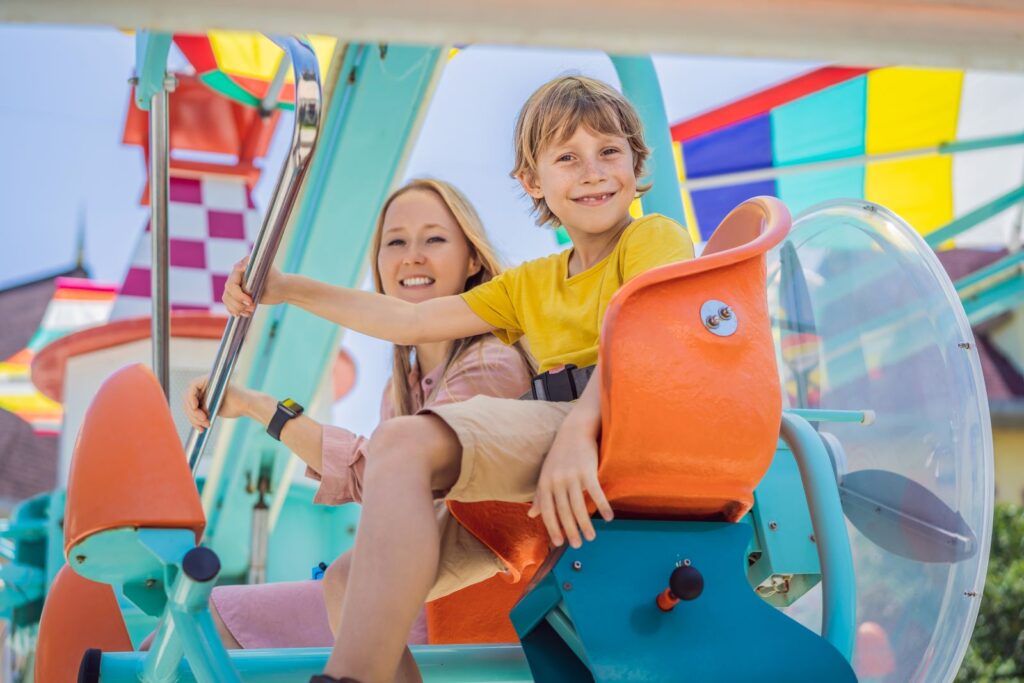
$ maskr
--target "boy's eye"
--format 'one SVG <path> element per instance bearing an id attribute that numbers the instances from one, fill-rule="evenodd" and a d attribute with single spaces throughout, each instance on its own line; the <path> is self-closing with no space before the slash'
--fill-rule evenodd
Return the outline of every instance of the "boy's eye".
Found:
<path id="1" fill-rule="evenodd" d="M 559 162 L 567 161 L 571 161 L 573 156 L 569 154 L 565 154 L 558 157 L 557 160 Z"/>
<path id="2" fill-rule="evenodd" d="M 606 148 L 603 152 L 606 156 L 618 153 L 622 152 L 621 151 L 620 149 L 613 147 L 609 148 Z"/>

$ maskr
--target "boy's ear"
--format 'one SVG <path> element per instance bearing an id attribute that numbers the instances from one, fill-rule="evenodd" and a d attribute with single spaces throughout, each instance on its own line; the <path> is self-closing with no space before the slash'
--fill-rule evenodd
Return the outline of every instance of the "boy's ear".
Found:
<path id="1" fill-rule="evenodd" d="M 537 180 L 535 174 L 527 170 L 523 170 L 516 176 L 525 192 L 535 199 L 539 199 L 543 198 L 543 193 Z"/>
<path id="2" fill-rule="evenodd" d="M 475 253 L 470 256 L 467 273 L 467 279 L 476 275 L 482 270 L 482 264 L 480 258 Z"/>

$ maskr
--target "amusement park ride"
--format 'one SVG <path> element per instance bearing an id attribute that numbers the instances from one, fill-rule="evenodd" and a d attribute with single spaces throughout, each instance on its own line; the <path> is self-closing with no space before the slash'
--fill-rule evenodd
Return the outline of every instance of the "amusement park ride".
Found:
<path id="1" fill-rule="evenodd" d="M 993 491 L 991 435 L 985 389 L 967 312 L 932 249 L 973 224 L 964 219 L 925 239 L 892 211 L 864 200 L 834 200 L 795 216 L 775 197 L 757 197 L 738 204 L 706 241 L 700 258 L 647 272 L 622 288 L 607 311 L 601 343 L 603 420 L 600 475 L 617 515 L 583 548 L 546 551 L 516 587 L 512 611 L 481 616 L 478 605 L 510 603 L 508 582 L 495 578 L 432 612 L 432 644 L 412 648 L 426 681 L 950 681 L 957 671 L 974 626 L 987 565 Z M 172 384 L 209 372 L 208 409 L 214 415 L 231 378 L 279 395 L 281 387 L 327 407 L 339 332 L 333 326 L 284 306 L 250 320 L 170 310 L 168 295 L 168 206 L 191 188 L 229 176 L 249 222 L 248 193 L 279 102 L 295 109 L 291 147 L 259 232 L 240 228 L 236 248 L 252 250 L 244 281 L 257 298 L 271 263 L 336 284 L 356 285 L 375 211 L 394 182 L 449 51 L 442 48 L 368 42 L 332 46 L 320 61 L 308 39 L 274 36 L 284 55 L 272 80 L 257 85 L 222 82 L 218 98 L 233 98 L 230 137 L 237 161 L 231 172 L 169 158 L 169 33 L 139 32 L 134 101 L 149 114 L 148 133 L 137 132 L 150 162 L 151 321 L 119 320 L 57 340 L 34 360 L 37 384 L 65 401 L 64 490 L 26 501 L 2 534 L 11 541 L 0 601 L 35 652 L 36 681 L 297 681 L 322 670 L 326 649 L 224 651 L 206 604 L 215 583 L 295 578 L 317 559 L 331 559 L 351 545 L 357 511 L 316 506 L 291 483 L 289 456 L 241 424 L 184 434 L 179 408 L 166 400 Z M 651 191 L 642 210 L 685 218 L 659 85 L 649 56 L 612 57 L 624 91 L 639 108 L 654 151 Z M 973 285 L 972 321 L 1008 306 L 998 267 Z M 156 629 L 151 649 L 138 651 L 142 638 Z"/>

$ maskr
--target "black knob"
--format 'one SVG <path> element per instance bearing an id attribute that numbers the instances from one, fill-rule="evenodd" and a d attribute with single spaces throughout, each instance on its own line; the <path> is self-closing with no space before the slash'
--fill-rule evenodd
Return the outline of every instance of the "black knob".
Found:
<path id="1" fill-rule="evenodd" d="M 672 573 L 669 580 L 669 587 L 673 595 L 680 600 L 689 601 L 697 598 L 702 594 L 704 586 L 703 576 L 696 568 L 691 565 L 679 565 Z"/>
<path id="2" fill-rule="evenodd" d="M 669 577 L 669 587 L 662 591 L 656 598 L 656 604 L 661 610 L 667 612 L 672 610 L 682 600 L 690 601 L 700 596 L 703 591 L 704 584 L 702 575 L 697 569 L 687 563 L 677 567 Z"/>
<path id="3" fill-rule="evenodd" d="M 187 576 L 197 582 L 206 582 L 215 578 L 221 569 L 219 559 L 214 551 L 208 548 L 200 546 L 188 551 L 182 560 L 182 569 Z"/>

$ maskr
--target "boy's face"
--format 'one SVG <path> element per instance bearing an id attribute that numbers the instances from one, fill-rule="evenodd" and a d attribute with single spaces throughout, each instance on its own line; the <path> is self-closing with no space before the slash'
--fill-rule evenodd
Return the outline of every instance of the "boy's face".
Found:
<path id="1" fill-rule="evenodd" d="M 523 175 L 520 180 L 528 194 L 536 198 L 543 198 L 550 209 L 569 230 L 576 230 L 590 234 L 599 234 L 619 227 L 628 214 L 629 206 L 635 197 L 637 182 L 634 172 L 634 157 L 627 139 L 622 136 L 595 133 L 580 125 L 569 139 L 548 145 L 538 156 L 536 176 Z"/>

